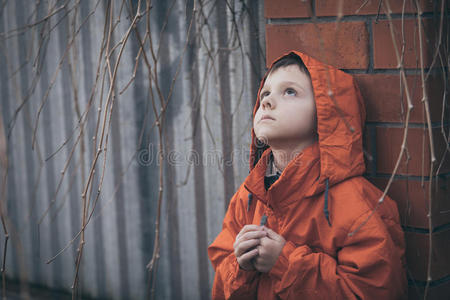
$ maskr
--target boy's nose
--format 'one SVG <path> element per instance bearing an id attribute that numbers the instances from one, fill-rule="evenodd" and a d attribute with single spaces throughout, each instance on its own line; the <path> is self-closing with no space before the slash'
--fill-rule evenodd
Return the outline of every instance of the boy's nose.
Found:
<path id="1" fill-rule="evenodd" d="M 261 105 L 264 109 L 268 108 L 272 109 L 274 107 L 274 103 L 271 96 L 269 95 L 270 96 L 266 96 L 262 99 L 261 104 Z"/>

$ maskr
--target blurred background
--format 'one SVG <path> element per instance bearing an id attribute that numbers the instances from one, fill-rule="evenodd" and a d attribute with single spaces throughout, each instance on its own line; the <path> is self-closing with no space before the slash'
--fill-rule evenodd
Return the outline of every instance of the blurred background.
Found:
<path id="1" fill-rule="evenodd" d="M 1 192 L 3 218 L 9 237 L 6 253 L 6 279 L 21 285 L 21 296 L 34 295 L 34 288 L 42 287 L 71 293 L 72 285 L 77 294 L 94 298 L 143 299 L 151 294 L 157 299 L 209 299 L 213 278 L 213 271 L 207 256 L 207 247 L 219 232 L 228 201 L 248 173 L 248 158 L 252 110 L 264 65 L 264 32 L 263 3 L 256 1 L 33 1 L 0 1 L 0 72 L 2 132 L 2 188 Z M 4 249 L 5 237 L 2 233 L 0 249 Z M 146 267 L 153 259 L 152 270 Z"/>
<path id="2" fill-rule="evenodd" d="M 364 143 L 367 170 L 365 176 L 397 202 L 406 238 L 410 299 L 446 299 L 450 293 L 449 111 L 448 105 L 449 25 L 448 2 L 443 0 L 344 0 L 262 1 L 240 0 L 0 0 L 0 206 L 1 298 L 19 299 L 209 299 L 214 275 L 206 249 L 220 231 L 229 200 L 247 175 L 252 111 L 260 81 L 271 61 L 289 49 L 297 49 L 353 75 L 358 82 L 367 107 Z"/>

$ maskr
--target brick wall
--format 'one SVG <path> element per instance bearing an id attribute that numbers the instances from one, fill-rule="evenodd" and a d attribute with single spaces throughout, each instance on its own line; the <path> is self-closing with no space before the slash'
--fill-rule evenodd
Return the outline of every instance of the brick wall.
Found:
<path id="1" fill-rule="evenodd" d="M 400 84 L 400 74 L 389 28 L 390 24 L 383 6 L 379 6 L 379 0 L 370 0 L 361 8 L 364 1 L 343 1 L 342 16 L 338 23 L 337 16 L 339 1 L 333 0 L 298 1 L 290 0 L 265 0 L 266 36 L 266 59 L 267 65 L 282 53 L 291 49 L 297 49 L 355 75 L 366 103 L 367 115 L 364 138 L 367 170 L 365 176 L 381 189 L 385 188 L 396 163 L 401 147 L 404 128 L 406 101 L 404 86 Z M 430 235 L 428 213 L 429 193 L 431 189 L 432 201 L 431 215 L 432 227 L 431 239 L 432 243 L 431 276 L 426 299 L 448 299 L 450 292 L 450 243 L 449 154 L 445 157 L 447 144 L 441 130 L 441 119 L 444 114 L 444 132 L 448 137 L 448 103 L 443 115 L 443 98 L 446 81 L 442 73 L 440 59 L 433 60 L 439 29 L 439 14 L 442 2 L 429 0 L 419 1 L 422 12 L 423 23 L 424 61 L 425 71 L 433 67 L 426 83 L 436 158 L 437 162 L 434 166 L 430 190 L 430 146 L 422 97 L 419 52 L 419 41 L 416 8 L 412 1 L 406 0 L 402 22 L 403 1 L 390 0 L 392 22 L 398 47 L 402 49 L 402 32 L 404 37 L 403 59 L 408 88 L 414 107 L 411 112 L 407 143 L 407 150 L 388 193 L 398 204 L 406 240 L 410 299 L 423 299 L 427 279 L 428 257 Z M 448 53 L 441 49 L 442 60 L 448 62 Z M 448 37 L 445 30 L 442 35 L 443 44 L 448 44 Z M 448 12 L 444 18 L 444 28 L 448 27 Z M 449 10 L 446 3 L 443 11 Z M 438 170 L 444 156 L 444 162 Z"/>

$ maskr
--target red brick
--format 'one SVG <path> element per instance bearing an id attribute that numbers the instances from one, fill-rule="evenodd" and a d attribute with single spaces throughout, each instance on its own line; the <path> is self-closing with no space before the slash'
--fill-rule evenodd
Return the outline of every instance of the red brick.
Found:
<path id="1" fill-rule="evenodd" d="M 363 0 L 344 0 L 342 7 L 342 15 L 369 15 L 373 14 L 376 15 L 378 11 L 380 0 L 370 0 L 361 8 L 361 7 L 364 2 Z M 338 13 L 338 8 L 340 1 L 334 0 L 315 0 L 316 16 L 336 16 Z M 403 1 L 391 0 L 389 4 L 392 13 L 402 13 L 403 5 Z M 422 12 L 433 11 L 433 0 L 419 0 Z M 405 1 L 405 13 L 415 13 L 417 10 L 412 1 Z M 383 4 L 380 10 L 380 14 L 385 14 L 386 12 Z M 287 1 L 291 3 L 296 1 Z M 356 11 L 360 8 L 359 12 Z"/>
<path id="2" fill-rule="evenodd" d="M 365 101 L 367 113 L 366 121 L 373 122 L 401 122 L 405 120 L 407 101 L 403 84 L 400 85 L 400 76 L 392 74 L 356 74 L 355 76 Z M 437 122 L 441 121 L 442 103 L 444 92 L 442 76 L 430 76 L 426 83 L 430 109 L 430 115 L 432 122 Z M 422 84 L 420 75 L 407 75 L 407 81 L 409 93 L 414 107 L 410 116 L 410 121 L 418 123 L 426 123 L 424 106 L 421 101 L 422 97 Z M 399 90 L 402 86 L 402 91 Z"/>
<path id="3" fill-rule="evenodd" d="M 429 181 L 424 181 L 423 187 L 420 180 L 394 179 L 387 194 L 397 203 L 401 220 L 403 226 L 428 229 L 428 207 Z M 448 176 L 443 178 L 433 179 L 432 186 L 432 227 L 436 228 L 445 224 L 450 224 L 450 201 L 448 201 L 448 196 L 450 188 L 450 177 Z M 384 191 L 389 179 L 390 178 L 369 178 L 370 181 L 380 189 Z"/>
<path id="4" fill-rule="evenodd" d="M 427 277 L 427 271 L 429 247 L 429 234 L 425 234 L 413 232 L 405 232 L 407 265 L 411 276 L 414 280 L 426 281 Z M 448 255 L 450 252 L 450 230 L 437 232 L 432 234 L 432 247 L 431 270 L 431 279 L 434 280 L 440 279 L 450 274 L 450 256 Z"/>
<path id="5" fill-rule="evenodd" d="M 400 152 L 403 136 L 404 128 L 375 127 L 376 134 L 375 143 L 376 153 L 372 153 L 373 147 L 370 134 L 370 130 L 374 130 L 367 125 L 365 135 L 365 148 L 368 156 L 376 157 L 376 172 L 383 174 L 391 174 L 397 161 Z M 407 142 L 406 146 L 408 155 L 404 153 L 396 174 L 401 175 L 406 175 L 429 176 L 430 164 L 430 157 L 428 131 L 421 128 L 410 128 L 408 130 Z M 441 161 L 446 149 L 446 142 L 441 132 L 441 128 L 433 128 L 433 141 L 435 150 L 435 154 L 437 161 L 433 170 L 436 171 L 437 167 Z M 443 164 L 438 173 L 443 174 L 450 171 L 450 160 L 448 152 Z M 368 173 L 374 172 L 372 164 L 369 160 L 366 163 Z M 448 135 L 448 127 L 445 127 L 446 135 Z M 424 153 L 422 150 L 422 145 L 424 141 Z M 422 168 L 422 157 L 423 159 L 423 171 Z M 409 160 L 406 159 L 409 154 Z"/>
<path id="6" fill-rule="evenodd" d="M 302 18 L 307 17 L 311 17 L 312 10 L 310 0 L 301 1 L 299 0 L 293 1 L 295 0 L 281 0 L 283 1 L 275 0 L 265 0 L 264 5 L 264 12 L 265 18 L 293 18 L 297 17 Z"/>
<path id="7" fill-rule="evenodd" d="M 377 24 L 373 20 L 373 40 L 374 62 L 374 68 L 397 68 L 398 64 L 390 32 L 390 25 L 389 20 L 379 20 Z M 416 19 L 404 19 L 404 38 L 405 42 L 404 63 L 404 68 L 420 68 L 419 39 L 418 27 Z M 429 67 L 431 63 L 434 50 L 434 41 L 435 43 L 434 32 L 436 29 L 433 25 L 431 19 L 423 19 L 423 51 L 424 67 Z M 402 28 L 401 26 L 402 20 L 398 19 L 392 21 L 394 28 L 396 44 L 400 55 L 402 51 Z"/>
<path id="8" fill-rule="evenodd" d="M 267 54 L 266 61 L 267 67 L 276 58 L 286 52 L 293 49 L 302 51 L 315 58 L 339 68 L 352 69 L 366 69 L 368 65 L 368 36 L 366 27 L 364 22 L 341 22 L 336 32 L 336 23 L 317 23 L 317 29 L 313 23 L 286 25 L 266 25 L 266 44 Z M 325 45 L 321 46 L 319 36 Z"/>
<path id="9" fill-rule="evenodd" d="M 426 299 L 431 300 L 438 300 L 447 299 L 450 294 L 450 280 L 448 280 L 439 284 L 430 286 L 428 290 Z M 409 286 L 408 299 L 411 300 L 421 300 L 425 299 L 424 294 L 425 287 L 420 285 L 415 286 L 411 283 Z"/>

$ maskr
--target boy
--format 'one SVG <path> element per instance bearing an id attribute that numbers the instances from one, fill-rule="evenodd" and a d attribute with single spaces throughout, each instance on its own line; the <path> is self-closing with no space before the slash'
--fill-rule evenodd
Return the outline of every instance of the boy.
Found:
<path id="1" fill-rule="evenodd" d="M 365 110 L 359 90 L 352 76 L 297 51 L 292 51 L 275 60 L 262 80 L 253 112 L 252 142 L 250 156 L 250 173 L 231 200 L 220 233 L 207 250 L 216 273 L 212 293 L 213 299 L 406 299 L 407 280 L 405 268 L 404 239 L 395 202 L 387 196 L 379 203 L 383 193 L 362 176 L 365 170 L 362 140 Z"/>

